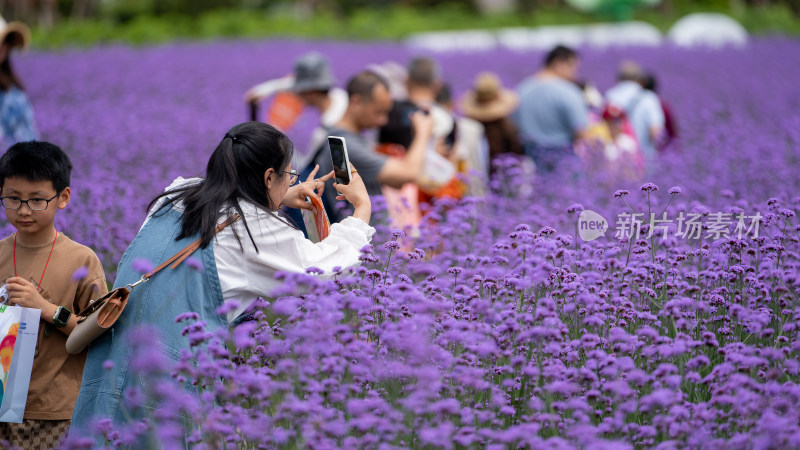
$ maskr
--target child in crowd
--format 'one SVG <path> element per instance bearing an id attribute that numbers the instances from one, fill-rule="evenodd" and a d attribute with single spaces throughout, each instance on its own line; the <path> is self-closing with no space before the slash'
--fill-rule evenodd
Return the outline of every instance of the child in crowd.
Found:
<path id="1" fill-rule="evenodd" d="M 87 354 L 69 355 L 66 350 L 66 339 L 77 324 L 76 312 L 86 307 L 90 300 L 105 294 L 107 289 L 104 271 L 96 254 L 89 248 L 73 241 L 54 227 L 54 219 L 58 210 L 66 208 L 71 199 L 70 176 L 72 165 L 67 155 L 57 146 L 46 142 L 33 141 L 14 144 L 0 159 L 0 199 L 8 220 L 17 232 L 0 241 L 0 279 L 5 283 L 11 304 L 41 310 L 41 320 L 24 417 L 22 424 L 0 423 L 0 441 L 4 440 L 16 447 L 26 449 L 56 448 L 66 435 L 79 390 Z"/>
<path id="2" fill-rule="evenodd" d="M 608 136 L 604 148 L 604 153 L 608 163 L 608 172 L 614 175 L 617 179 L 630 180 L 640 180 L 645 171 L 644 158 L 641 152 L 639 144 L 624 110 L 608 104 L 602 112 L 602 118 L 607 127 Z"/>

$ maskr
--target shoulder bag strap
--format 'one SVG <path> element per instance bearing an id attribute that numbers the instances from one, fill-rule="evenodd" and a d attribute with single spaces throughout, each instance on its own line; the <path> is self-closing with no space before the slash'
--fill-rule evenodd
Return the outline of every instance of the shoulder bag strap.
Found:
<path id="1" fill-rule="evenodd" d="M 180 264 L 189 256 L 200 247 L 203 238 L 199 238 L 193 242 L 157 267 L 150 272 L 144 275 L 145 280 L 150 278 L 168 265 L 172 264 L 171 269 L 175 269 Z M 229 225 L 238 220 L 240 216 L 238 214 L 234 214 L 225 221 L 217 225 L 214 234 L 218 233 Z"/>
<path id="2" fill-rule="evenodd" d="M 134 287 L 148 280 L 157 273 L 172 263 L 171 269 L 175 269 L 180 264 L 189 256 L 200 247 L 202 238 L 199 238 L 148 273 L 144 275 L 137 281 L 125 286 L 129 291 L 132 291 Z M 218 225 L 215 230 L 215 234 L 219 232 L 229 225 L 237 221 L 241 217 L 237 214 L 234 214 L 223 222 Z"/>
<path id="3" fill-rule="evenodd" d="M 202 238 L 199 238 L 193 242 L 147 274 L 143 275 L 138 281 L 112 290 L 100 298 L 93 300 L 82 310 L 75 315 L 79 316 L 86 317 L 108 301 L 112 301 L 116 297 L 123 296 L 126 300 L 128 294 L 132 291 L 134 287 L 146 281 L 158 272 L 172 263 L 171 269 L 175 269 L 180 264 L 189 256 L 200 247 Z M 238 214 L 234 214 L 216 227 L 215 234 L 238 220 L 240 216 Z"/>

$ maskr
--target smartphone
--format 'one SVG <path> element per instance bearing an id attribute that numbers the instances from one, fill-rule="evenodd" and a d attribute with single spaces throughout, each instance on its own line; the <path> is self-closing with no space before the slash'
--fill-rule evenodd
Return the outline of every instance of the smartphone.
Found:
<path id="1" fill-rule="evenodd" d="M 331 153 L 331 157 L 334 173 L 335 182 L 341 184 L 349 184 L 351 177 L 351 168 L 347 151 L 346 143 L 344 138 L 336 136 L 328 136 L 328 142 Z"/>

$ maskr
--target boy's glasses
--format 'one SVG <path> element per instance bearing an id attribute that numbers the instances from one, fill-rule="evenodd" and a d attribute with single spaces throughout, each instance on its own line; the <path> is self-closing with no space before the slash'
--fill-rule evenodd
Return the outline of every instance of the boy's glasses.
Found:
<path id="1" fill-rule="evenodd" d="M 0 197 L 0 201 L 5 209 L 18 210 L 24 202 L 31 211 L 39 211 L 46 210 L 49 204 L 49 202 L 58 197 L 60 193 L 58 193 L 49 199 L 33 198 L 27 200 L 23 200 L 17 197 L 10 196 L 8 197 Z"/>
<path id="2" fill-rule="evenodd" d="M 299 178 L 299 174 L 297 170 L 293 169 L 290 171 L 282 171 L 285 173 L 289 175 L 290 177 L 289 182 L 290 180 L 290 185 L 294 185 L 298 180 Z"/>

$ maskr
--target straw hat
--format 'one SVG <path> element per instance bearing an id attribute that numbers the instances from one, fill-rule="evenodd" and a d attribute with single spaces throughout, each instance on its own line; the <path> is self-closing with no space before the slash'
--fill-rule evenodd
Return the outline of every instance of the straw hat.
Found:
<path id="1" fill-rule="evenodd" d="M 30 29 L 24 23 L 15 21 L 8 22 L 0 15 L 0 42 L 5 42 L 7 39 L 11 48 L 17 47 L 24 50 L 29 46 L 30 40 Z"/>
<path id="2" fill-rule="evenodd" d="M 462 110 L 465 116 L 476 120 L 485 122 L 500 119 L 507 116 L 515 110 L 518 104 L 518 98 L 515 93 L 507 89 L 503 88 L 498 77 L 494 73 L 488 72 L 482 72 L 476 78 L 472 90 L 468 91 L 462 103 Z"/>

